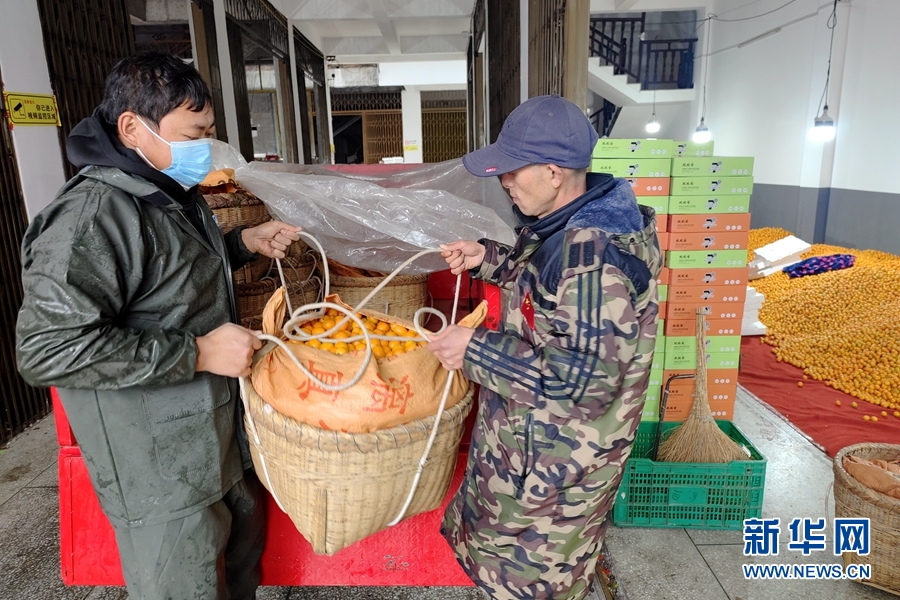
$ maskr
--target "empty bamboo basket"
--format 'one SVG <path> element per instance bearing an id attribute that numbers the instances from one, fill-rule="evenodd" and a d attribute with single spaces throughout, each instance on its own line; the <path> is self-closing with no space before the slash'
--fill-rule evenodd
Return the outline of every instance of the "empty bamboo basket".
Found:
<path id="1" fill-rule="evenodd" d="M 428 274 L 421 275 L 396 275 L 368 304 L 367 308 L 412 321 L 416 311 L 423 306 L 427 306 L 428 298 L 427 286 Z M 356 306 L 379 284 L 384 280 L 380 277 L 351 277 L 331 275 L 330 280 L 330 293 L 339 295 L 344 302 L 352 306 Z"/>

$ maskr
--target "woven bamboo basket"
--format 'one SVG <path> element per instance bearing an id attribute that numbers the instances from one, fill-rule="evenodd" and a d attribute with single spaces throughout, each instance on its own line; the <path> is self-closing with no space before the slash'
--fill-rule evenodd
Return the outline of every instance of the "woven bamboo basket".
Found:
<path id="1" fill-rule="evenodd" d="M 428 297 L 427 286 L 428 274 L 422 275 L 396 275 L 368 304 L 367 308 L 412 321 L 416 311 L 420 308 L 427 305 Z M 330 275 L 330 294 L 339 294 L 342 300 L 349 305 L 356 306 L 384 279 L 376 277 L 349 277 Z"/>
<path id="2" fill-rule="evenodd" d="M 269 273 L 272 266 L 272 259 L 261 255 L 259 258 L 246 264 L 233 272 L 233 279 L 235 284 L 250 283 L 258 281 L 265 277 Z"/>
<path id="3" fill-rule="evenodd" d="M 856 553 L 846 552 L 842 554 L 844 566 L 851 564 L 871 564 L 871 579 L 859 582 L 900 596 L 900 500 L 880 493 L 864 485 L 850 475 L 843 467 L 843 458 L 849 454 L 867 459 L 900 460 L 900 445 L 873 443 L 861 443 L 845 447 L 836 453 L 833 461 L 835 506 L 835 516 L 842 518 L 870 518 L 870 555 L 859 557 Z"/>
<path id="4" fill-rule="evenodd" d="M 238 226 L 252 227 L 271 220 L 268 210 L 259 198 L 248 192 L 242 191 L 228 193 L 208 194 L 203 197 L 215 216 L 217 222 L 223 233 L 227 233 Z"/>
<path id="5" fill-rule="evenodd" d="M 353 434 L 323 429 L 301 423 L 278 413 L 247 385 L 245 389 L 253 425 L 245 417 L 254 465 L 259 478 L 275 497 L 317 554 L 329 555 L 385 528 L 397 515 L 404 505 L 434 422 L 434 416 L 407 424 L 371 433 Z M 438 432 L 413 499 L 404 518 L 438 508 L 448 490 L 455 467 L 465 419 L 473 405 L 473 388 L 470 384 L 468 392 L 458 404 L 442 413 Z M 259 445 L 253 437 L 253 426 L 259 437 Z"/>
<path id="6" fill-rule="evenodd" d="M 272 277 L 268 277 L 256 282 L 235 285 L 236 291 L 239 319 L 244 327 L 255 329 L 261 324 L 261 318 L 266 304 L 271 296 L 281 284 L 279 280 Z M 316 277 L 312 277 L 304 281 L 299 281 L 288 283 L 288 294 L 294 308 L 307 304 L 317 302 L 321 292 L 321 281 Z M 290 276 L 285 272 L 286 277 L 291 281 Z"/>

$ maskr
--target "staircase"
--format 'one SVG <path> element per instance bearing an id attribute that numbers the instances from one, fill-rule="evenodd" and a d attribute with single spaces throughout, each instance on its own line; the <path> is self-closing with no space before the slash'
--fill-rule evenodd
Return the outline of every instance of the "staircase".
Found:
<path id="1" fill-rule="evenodd" d="M 588 65 L 588 88 L 604 100 L 604 106 L 591 117 L 600 136 L 610 136 L 623 107 L 648 106 L 657 103 L 657 113 L 661 112 L 659 106 L 692 102 L 695 95 L 693 88 L 693 68 L 696 39 L 643 40 L 646 12 L 634 17 L 609 17 L 599 16 L 591 18 L 589 43 L 591 56 Z M 651 114 L 646 109 L 647 114 L 644 122 Z"/>

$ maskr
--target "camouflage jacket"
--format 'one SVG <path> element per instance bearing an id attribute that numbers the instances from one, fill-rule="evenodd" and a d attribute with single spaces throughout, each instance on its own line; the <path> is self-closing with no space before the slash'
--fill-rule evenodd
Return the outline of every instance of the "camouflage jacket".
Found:
<path id="1" fill-rule="evenodd" d="M 504 293 L 500 331 L 477 329 L 467 349 L 463 370 L 468 378 L 481 385 L 480 403 L 464 482 L 445 515 L 442 531 L 471 579 L 495 598 L 582 599 L 589 591 L 606 524 L 640 418 L 655 341 L 658 306 L 656 280 L 662 263 L 652 208 L 638 207 L 627 181 L 589 177 L 587 194 L 522 230 L 513 248 L 485 240 L 486 258 L 474 276 L 499 285 Z M 608 233 L 611 227 L 625 227 L 628 233 Z"/>

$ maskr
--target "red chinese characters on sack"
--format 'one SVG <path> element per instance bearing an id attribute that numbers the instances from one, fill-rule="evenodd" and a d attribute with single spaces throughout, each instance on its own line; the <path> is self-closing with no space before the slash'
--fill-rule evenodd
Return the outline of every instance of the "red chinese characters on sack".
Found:
<path id="1" fill-rule="evenodd" d="M 307 378 L 301 384 L 297 389 L 298 395 L 300 399 L 305 401 L 314 393 L 319 393 L 330 399 L 332 403 L 336 402 L 339 392 L 326 390 L 320 386 L 313 383 L 312 380 Z M 315 368 L 315 363 L 311 360 L 308 367 L 310 372 L 317 380 L 329 385 L 338 385 L 342 383 L 343 377 L 343 373 L 326 371 Z"/>
<path id="2" fill-rule="evenodd" d="M 369 382 L 374 388 L 371 395 L 371 404 L 363 409 L 367 412 L 383 412 L 390 410 L 399 409 L 399 414 L 404 415 L 406 410 L 409 399 L 414 395 L 409 384 L 409 375 L 404 375 L 399 381 L 392 377 L 386 382 L 379 378 Z"/>

